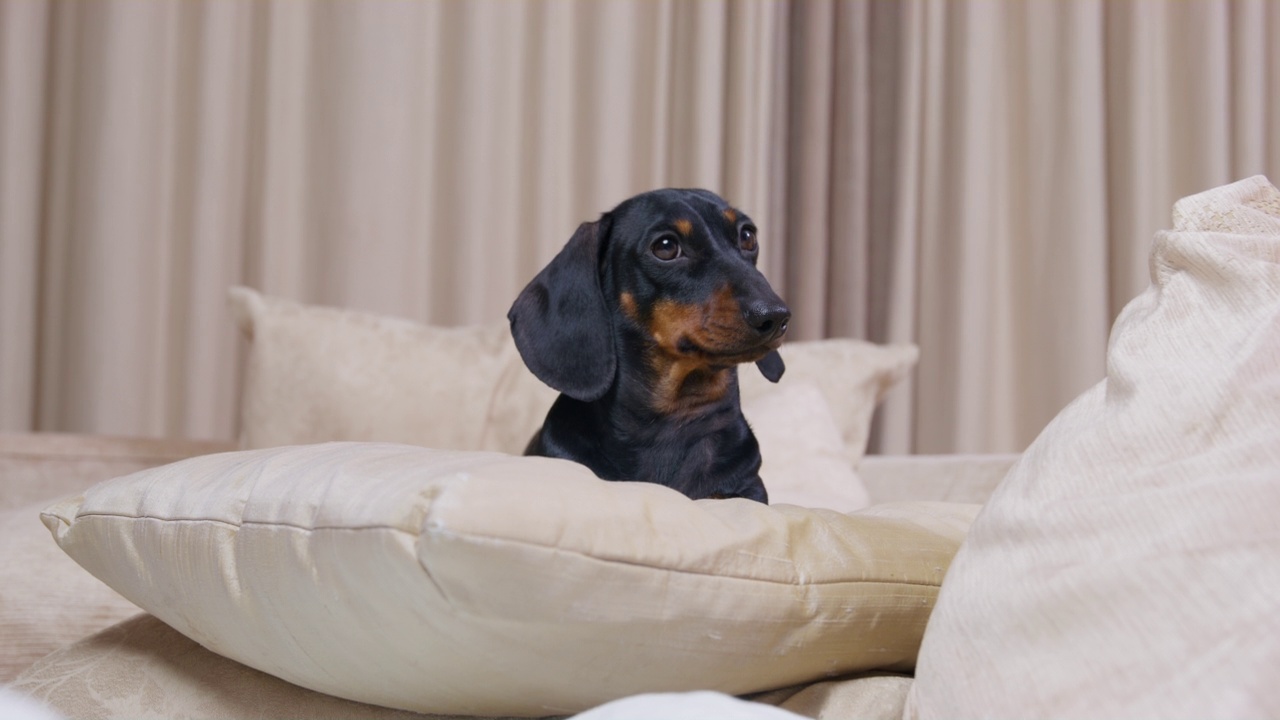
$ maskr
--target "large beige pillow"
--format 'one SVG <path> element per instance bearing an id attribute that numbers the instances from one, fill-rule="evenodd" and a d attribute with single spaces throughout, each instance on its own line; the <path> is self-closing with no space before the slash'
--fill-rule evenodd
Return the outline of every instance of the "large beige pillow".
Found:
<path id="1" fill-rule="evenodd" d="M 952 566 L 925 639 L 907 713 L 911 717 L 1251 718 L 1280 717 L 1280 536 L 1280 193 L 1260 176 L 1182 200 L 1175 206 L 1175 230 L 1157 235 L 1151 257 L 1152 287 L 1126 307 L 1114 325 L 1105 380 L 1064 410 L 1033 444 L 989 501 Z"/>
<path id="2" fill-rule="evenodd" d="M 544 419 L 556 393 L 535 378 L 521 361 L 506 323 L 464 328 L 431 327 L 396 318 L 303 304 L 262 295 L 245 287 L 230 290 L 231 304 L 250 345 L 242 397 L 242 447 L 257 448 L 338 440 L 401 442 L 442 449 L 490 450 L 519 455 Z M 744 366 L 740 373 L 744 402 L 793 385 L 814 384 L 825 398 L 851 465 L 864 455 L 873 411 L 888 389 L 911 372 L 919 353 L 914 345 L 881 346 L 853 339 L 789 343 L 780 350 L 788 369 L 779 385 L 768 384 L 752 366 Z"/>
<path id="3" fill-rule="evenodd" d="M 206 456 L 108 481 L 48 509 L 43 518 L 66 553 L 125 596 L 212 651 L 299 685 L 356 701 L 423 712 L 535 716 L 579 711 L 619 697 L 654 690 L 714 689 L 732 693 L 757 691 L 870 668 L 910 669 L 937 587 L 977 507 L 934 503 L 885 505 L 852 515 L 736 500 L 695 502 L 653 483 L 602 483 L 582 466 L 563 461 L 383 444 L 335 443 Z"/>

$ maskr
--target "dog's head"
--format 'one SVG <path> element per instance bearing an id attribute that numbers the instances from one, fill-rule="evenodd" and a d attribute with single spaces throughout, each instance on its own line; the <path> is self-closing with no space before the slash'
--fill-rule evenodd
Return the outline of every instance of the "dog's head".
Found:
<path id="1" fill-rule="evenodd" d="M 785 368 L 776 351 L 784 337 L 791 312 L 756 267 L 759 251 L 757 229 L 748 216 L 709 191 L 665 189 L 642 194 L 625 201 L 598 221 L 581 225 L 560 253 L 525 287 L 508 314 L 516 344 L 526 364 L 544 382 L 568 396 L 587 402 L 603 396 L 614 382 L 623 337 L 639 338 L 668 396 L 725 384 L 714 380 L 739 363 L 755 362 L 766 377 L 776 383 Z"/>

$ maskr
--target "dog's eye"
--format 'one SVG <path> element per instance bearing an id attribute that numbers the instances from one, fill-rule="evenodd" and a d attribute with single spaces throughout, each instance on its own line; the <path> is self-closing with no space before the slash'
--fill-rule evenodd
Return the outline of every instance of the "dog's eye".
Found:
<path id="1" fill-rule="evenodd" d="M 659 260 L 668 261 L 678 258 L 681 254 L 681 248 L 677 240 L 673 236 L 665 235 L 655 240 L 651 246 L 651 251 Z"/>
<path id="2" fill-rule="evenodd" d="M 741 249 L 747 252 L 755 252 L 758 246 L 757 241 L 757 232 L 755 227 L 748 225 L 742 228 L 740 232 L 739 243 Z"/>

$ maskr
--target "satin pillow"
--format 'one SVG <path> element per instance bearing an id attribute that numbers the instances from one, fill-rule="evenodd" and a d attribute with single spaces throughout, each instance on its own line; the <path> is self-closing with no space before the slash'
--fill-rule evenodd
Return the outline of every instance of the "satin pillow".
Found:
<path id="1" fill-rule="evenodd" d="M 851 515 L 738 500 L 693 501 L 661 485 L 601 482 L 582 466 L 563 461 L 375 443 L 332 443 L 205 456 L 108 481 L 48 509 L 42 517 L 60 546 L 81 565 L 132 601 L 216 653 L 304 687 L 351 700 L 421 712 L 536 716 L 571 713 L 640 692 L 712 689 L 739 695 L 869 669 L 910 670 L 942 577 L 977 507 L 926 502 L 883 505 Z"/>

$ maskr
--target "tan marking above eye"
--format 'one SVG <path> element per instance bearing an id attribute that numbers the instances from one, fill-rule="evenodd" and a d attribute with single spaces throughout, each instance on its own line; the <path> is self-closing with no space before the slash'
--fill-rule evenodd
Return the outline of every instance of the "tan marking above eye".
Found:
<path id="1" fill-rule="evenodd" d="M 691 235 L 693 227 L 692 223 L 690 220 L 682 218 L 675 221 L 674 226 L 681 235 L 687 237 Z"/>
<path id="2" fill-rule="evenodd" d="M 731 208 L 726 208 L 722 213 L 728 222 L 732 224 L 737 222 L 737 214 L 735 210 Z"/>
<path id="3" fill-rule="evenodd" d="M 619 306 L 623 313 L 634 320 L 638 318 L 638 310 L 634 296 L 628 292 L 622 292 L 619 298 Z"/>

